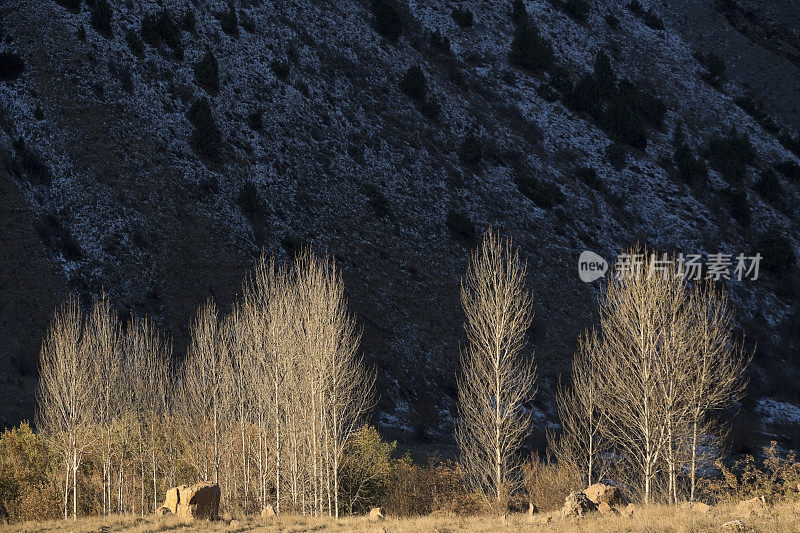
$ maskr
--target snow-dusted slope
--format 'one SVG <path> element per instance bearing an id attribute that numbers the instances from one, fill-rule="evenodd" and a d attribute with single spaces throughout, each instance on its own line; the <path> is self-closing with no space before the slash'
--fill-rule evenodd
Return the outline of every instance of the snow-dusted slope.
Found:
<path id="1" fill-rule="evenodd" d="M 112 36 L 102 36 L 92 28 L 86 4 L 76 14 L 49 0 L 20 0 L 2 5 L 4 50 L 20 52 L 26 66 L 21 78 L 0 83 L 0 150 L 8 161 L 20 157 L 19 139 L 49 167 L 51 180 L 35 180 L 6 164 L 0 174 L 19 191 L 24 214 L 8 226 L 38 227 L 44 244 L 38 253 L 59 270 L 69 289 L 88 297 L 105 287 L 120 310 L 153 315 L 183 348 L 189 316 L 210 295 L 226 306 L 236 296 L 242 275 L 261 249 L 285 258 L 296 243 L 309 242 L 336 255 L 344 271 L 351 302 L 365 328 L 364 350 L 378 368 L 380 399 L 376 419 L 405 438 L 449 432 L 454 395 L 453 376 L 461 333 L 458 286 L 470 245 L 447 229 L 448 212 L 463 210 L 481 231 L 491 226 L 513 236 L 527 258 L 537 303 L 531 342 L 542 379 L 535 405 L 542 420 L 554 417 L 552 393 L 557 376 L 566 371 L 577 336 L 593 319 L 598 287 L 582 284 L 575 273 L 579 252 L 588 248 L 610 258 L 639 239 L 661 248 L 687 252 L 752 252 L 757 235 L 776 224 L 798 249 L 798 185 L 780 177 L 785 207 L 777 210 L 752 190 L 760 169 L 795 157 L 733 101 L 745 91 L 732 80 L 719 90 L 706 83 L 693 46 L 671 25 L 678 4 L 663 6 L 666 30 L 652 30 L 617 0 L 594 1 L 587 22 L 579 24 L 546 0 L 526 1 L 527 11 L 554 45 L 555 59 L 576 79 L 591 69 L 597 51 L 606 51 L 618 76 L 649 82 L 668 107 L 664 127 L 650 132 L 646 152 L 630 151 L 626 168 L 616 171 L 604 153 L 612 140 L 588 118 L 540 96 L 549 74 L 528 74 L 509 65 L 508 53 L 514 30 L 509 1 L 401 2 L 405 33 L 393 44 L 375 31 L 369 1 L 257 0 L 235 4 L 240 21 L 254 21 L 235 36 L 223 32 L 218 14 L 228 10 L 226 2 L 113 1 Z M 729 285 L 744 330 L 759 343 L 751 395 L 797 401 L 797 300 L 777 295 L 774 278 Z M 747 229 L 735 222 L 721 197 L 725 180 L 712 170 L 709 188 L 695 192 L 664 169 L 663 160 L 672 156 L 672 129 L 679 120 L 687 125 L 690 145 L 699 150 L 711 136 L 735 125 L 756 147 L 757 161 L 745 178 L 753 220 Z M 144 57 L 137 57 L 126 42 L 126 30 L 140 31 L 143 16 L 165 7 L 178 23 L 188 9 L 194 13 L 197 32 L 181 31 L 183 60 L 168 47 L 144 45 Z M 207 97 L 223 139 L 221 163 L 207 164 L 192 151 L 187 109 L 199 97 Z M 397 83 L 411 65 L 420 65 L 442 109 L 437 119 L 426 118 L 400 90 Z M 21 331 L 18 304 L 42 296 L 8 289 L 3 292 L 7 337 L 39 337 L 47 322 Z M 521 171 L 560 188 L 564 202 L 542 209 L 519 191 L 515 178 Z M 220 91 L 212 96 L 195 83 L 193 67 L 209 49 L 218 59 Z M 477 168 L 463 164 L 458 152 L 470 129 L 481 139 L 484 157 Z M 264 207 L 254 212 L 241 209 L 240 194 L 251 181 Z M 34 359 L 35 354 L 3 339 L 0 350 L 9 360 Z M 596 191 L 575 177 L 579 166 L 593 167 L 604 186 Z M 455 5 L 472 10 L 474 26 L 461 29 L 450 16 Z M 451 54 L 430 47 L 430 33 L 437 29 L 449 38 Z M 280 79 L 271 65 L 278 60 L 290 63 L 288 79 Z M 252 112 L 263 111 L 261 132 L 247 126 Z M 616 30 L 604 21 L 610 12 L 620 19 Z M 38 274 L 14 263 L 21 275 L 36 279 Z"/>

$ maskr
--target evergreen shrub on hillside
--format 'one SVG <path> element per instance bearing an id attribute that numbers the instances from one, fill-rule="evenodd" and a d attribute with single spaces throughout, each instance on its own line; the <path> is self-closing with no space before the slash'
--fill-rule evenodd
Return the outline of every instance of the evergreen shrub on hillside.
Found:
<path id="1" fill-rule="evenodd" d="M 107 0 L 96 0 L 90 16 L 90 25 L 99 33 L 105 36 L 109 36 L 111 33 L 111 22 L 113 15 L 112 9 Z"/>
<path id="2" fill-rule="evenodd" d="M 373 22 L 376 29 L 380 35 L 392 41 L 396 41 L 401 36 L 403 28 L 402 20 L 400 14 L 391 1 L 392 0 L 371 0 L 371 9 L 373 16 Z"/>
<path id="3" fill-rule="evenodd" d="M 202 98 L 195 101 L 190 108 L 187 115 L 194 128 L 190 138 L 190 144 L 197 154 L 211 162 L 215 162 L 219 160 L 219 152 L 221 144 L 221 134 L 218 128 L 209 103 L 206 98 Z"/>
<path id="4" fill-rule="evenodd" d="M 0 81 L 9 81 L 17 79 L 23 74 L 25 67 L 24 61 L 18 53 L 4 51 L 0 53 Z"/>
<path id="5" fill-rule="evenodd" d="M 526 173 L 518 173 L 516 181 L 520 192 L 534 202 L 538 206 L 544 208 L 551 208 L 564 201 L 564 196 L 560 189 L 557 185 L 543 181 Z"/>
<path id="6" fill-rule="evenodd" d="M 400 90 L 415 102 L 420 103 L 424 102 L 428 92 L 427 81 L 424 72 L 417 64 L 408 68 L 406 72 L 399 82 Z"/>
<path id="7" fill-rule="evenodd" d="M 225 33 L 234 37 L 238 36 L 239 23 L 236 9 L 233 3 L 229 3 L 227 11 L 215 13 L 216 18 L 220 21 L 220 27 Z"/>
<path id="8" fill-rule="evenodd" d="M 456 236 L 464 239 L 470 241 L 474 239 L 476 234 L 476 229 L 474 224 L 465 211 L 456 209 L 452 209 L 447 213 L 446 224 L 449 230 Z"/>
<path id="9" fill-rule="evenodd" d="M 200 60 L 195 64 L 194 69 L 195 79 L 198 85 L 202 87 L 209 93 L 214 94 L 219 90 L 219 77 L 217 60 L 212 51 L 208 50 Z"/>
<path id="10" fill-rule="evenodd" d="M 565 0 L 563 7 L 564 11 L 573 19 L 579 22 L 585 22 L 588 18 L 590 10 L 590 3 L 586 0 Z"/>
<path id="11" fill-rule="evenodd" d="M 796 258 L 791 240 L 786 237 L 777 226 L 772 226 L 758 237 L 756 251 L 762 255 L 762 262 L 763 268 L 770 272 L 777 273 L 787 273 L 795 264 Z"/>
<path id="12" fill-rule="evenodd" d="M 466 8 L 454 7 L 451 12 L 451 16 L 458 26 L 464 28 L 473 26 L 474 18 L 472 11 Z"/>
<path id="13" fill-rule="evenodd" d="M 509 58 L 513 65 L 533 71 L 546 70 L 553 66 L 554 56 L 552 44 L 548 39 L 540 35 L 538 27 L 526 17 L 518 23 L 512 43 Z"/>

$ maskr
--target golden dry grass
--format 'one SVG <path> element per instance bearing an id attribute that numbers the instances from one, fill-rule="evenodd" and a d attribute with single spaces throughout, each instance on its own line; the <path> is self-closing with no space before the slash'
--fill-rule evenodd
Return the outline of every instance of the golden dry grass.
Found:
<path id="1" fill-rule="evenodd" d="M 99 532 L 127 531 L 140 533 L 163 531 L 229 531 L 300 532 L 312 531 L 351 532 L 410 532 L 423 531 L 440 533 L 461 531 L 484 532 L 528 531 L 533 532 L 675 532 L 724 532 L 723 523 L 742 518 L 747 527 L 747 531 L 771 533 L 800 533 L 800 506 L 794 502 L 775 505 L 766 516 L 744 516 L 733 506 L 718 506 L 703 514 L 683 507 L 657 506 L 636 509 L 633 517 L 593 515 L 587 518 L 563 520 L 556 513 L 550 523 L 542 523 L 543 513 L 529 517 L 523 514 L 500 517 L 487 515 L 470 517 L 451 515 L 441 515 L 402 519 L 389 518 L 381 522 L 369 522 L 366 517 L 349 517 L 338 520 L 297 516 L 264 519 L 257 517 L 239 518 L 237 523 L 231 524 L 223 520 L 211 522 L 206 521 L 184 522 L 174 517 L 134 517 L 90 518 L 80 519 L 76 522 L 59 520 L 8 525 L 0 529 L 13 532 Z"/>

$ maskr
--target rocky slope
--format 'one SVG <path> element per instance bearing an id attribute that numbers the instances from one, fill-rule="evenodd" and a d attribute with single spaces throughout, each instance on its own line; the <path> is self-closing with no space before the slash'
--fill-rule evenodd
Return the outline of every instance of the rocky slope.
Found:
<path id="1" fill-rule="evenodd" d="M 387 435 L 419 447 L 448 445 L 454 404 L 454 373 L 462 334 L 457 286 L 476 234 L 492 226 L 513 237 L 528 261 L 537 310 L 531 340 L 541 378 L 534 409 L 540 429 L 555 422 L 553 392 L 582 330 L 593 322 L 599 286 L 581 283 L 576 272 L 577 256 L 587 248 L 611 259 L 637 240 L 682 253 L 754 253 L 767 229 L 789 238 L 790 250 L 798 254 L 798 184 L 786 162 L 798 160 L 790 150 L 800 122 L 799 15 L 781 2 L 647 1 L 639 12 L 616 0 L 591 1 L 587 17 L 568 13 L 575 2 L 524 1 L 531 19 L 553 46 L 555 66 L 534 72 L 511 65 L 508 53 L 516 31 L 510 1 L 391 2 L 401 35 L 392 41 L 376 3 L 350 0 L 335 2 L 246 0 L 231 6 L 223 2 L 168 0 L 103 2 L 19 0 L 0 5 L 6 78 L 0 82 L 0 238 L 3 262 L 0 290 L 0 356 L 7 381 L 4 424 L 31 416 L 36 352 L 52 308 L 69 289 L 87 300 L 104 287 L 123 314 L 151 314 L 174 339 L 177 354 L 186 346 L 187 324 L 198 305 L 211 295 L 225 308 L 234 300 L 246 269 L 262 250 L 286 259 L 303 242 L 334 254 L 342 267 L 352 305 L 364 327 L 364 351 L 378 369 L 380 398 L 375 418 Z M 791 444 L 797 437 L 799 315 L 795 265 L 751 282 L 728 282 L 739 321 L 756 351 L 746 412 L 760 414 L 766 425 L 753 428 Z M 615 134 L 559 93 L 558 72 L 575 82 L 591 70 L 599 51 L 607 53 L 617 77 L 641 83 L 666 105 L 663 122 L 646 128 L 646 149 L 625 148 L 626 164 L 613 163 L 606 154 Z M 728 191 L 730 177 L 712 168 L 705 186 L 684 184 L 673 164 L 673 128 L 685 123 L 689 150 L 715 160 L 708 143 L 733 127 L 750 138 L 755 153 L 736 186 L 745 192 L 749 221 Z M 212 155 L 193 142 L 196 100 L 206 98 L 222 142 Z M 400 79 L 415 64 L 421 67 L 437 105 L 416 104 L 400 88 Z M 196 67 L 210 51 L 217 61 L 218 89 L 197 80 Z M 716 85 L 709 72 L 709 51 L 723 57 L 728 69 Z M 461 28 L 452 15 L 453 7 L 472 12 L 473 25 Z M 761 182 L 764 170 L 776 167 L 769 195 Z M 13 55 L 25 62 L 21 73 L 7 67 Z"/>

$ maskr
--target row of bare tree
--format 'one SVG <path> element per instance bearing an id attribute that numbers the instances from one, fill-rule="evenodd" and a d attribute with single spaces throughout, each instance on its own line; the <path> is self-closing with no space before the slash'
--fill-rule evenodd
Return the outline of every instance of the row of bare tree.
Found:
<path id="1" fill-rule="evenodd" d="M 147 320 L 133 319 L 123 327 L 103 295 L 85 318 L 74 298 L 67 301 L 57 313 L 42 348 L 39 427 L 57 444 L 64 467 L 64 515 L 72 493 L 72 516 L 77 516 L 77 481 L 84 456 L 89 450 L 102 466 L 102 513 L 136 511 L 132 479 L 138 480 L 138 511 L 157 509 L 159 489 L 192 478 L 214 480 L 245 510 L 270 506 L 315 514 L 339 515 L 340 469 L 347 441 L 371 406 L 374 380 L 358 353 L 360 334 L 346 304 L 341 274 L 332 260 L 304 252 L 288 268 L 263 257 L 246 278 L 241 297 L 223 318 L 211 300 L 201 307 L 194 319 L 186 358 L 177 367 L 172 364 L 170 344 Z M 610 277 L 600 300 L 600 327 L 586 332 L 573 359 L 571 385 L 560 388 L 557 402 L 563 430 L 548 437 L 558 459 L 578 471 L 587 485 L 605 478 L 611 470 L 648 503 L 658 496 L 673 502 L 695 496 L 698 475 L 707 466 L 724 433 L 716 415 L 742 394 L 747 357 L 733 338 L 732 312 L 723 291 L 710 285 L 692 284 L 674 273 L 654 273 L 656 258 L 643 250 L 630 251 L 645 258 L 627 277 Z M 490 230 L 472 255 L 461 289 L 467 342 L 461 352 L 458 391 L 459 416 L 455 435 L 469 487 L 497 503 L 519 490 L 522 443 L 531 432 L 531 405 L 536 379 L 533 357 L 523 354 L 532 317 L 532 293 L 525 287 L 526 269 L 511 241 Z"/>
<path id="2" fill-rule="evenodd" d="M 244 282 L 242 295 L 229 314 L 221 318 L 212 300 L 202 305 L 191 326 L 191 339 L 185 360 L 174 366 L 169 342 L 146 320 L 133 319 L 123 326 L 104 295 L 98 298 L 86 317 L 73 297 L 59 308 L 45 339 L 41 355 L 38 427 L 58 449 L 64 468 L 64 514 L 67 518 L 71 493 L 73 518 L 78 514 L 78 478 L 87 453 L 102 469 L 102 512 L 154 512 L 163 488 L 200 479 L 218 481 L 229 500 L 246 510 L 274 505 L 276 513 L 287 507 L 295 511 L 339 516 L 339 468 L 348 439 L 372 405 L 374 377 L 357 352 L 361 335 L 347 307 L 341 274 L 332 259 L 305 252 L 289 268 L 262 257 Z"/>
<path id="3" fill-rule="evenodd" d="M 609 276 L 605 291 L 601 294 L 599 328 L 585 332 L 573 360 L 571 385 L 560 388 L 557 400 L 562 429 L 549 435 L 549 445 L 559 461 L 572 466 L 588 485 L 612 475 L 648 504 L 656 497 L 672 502 L 695 497 L 698 476 L 721 452 L 725 426 L 717 415 L 742 395 L 745 387 L 744 370 L 750 358 L 734 340 L 732 311 L 723 290 L 705 283 L 691 284 L 677 273 L 655 268 L 661 259 L 644 249 L 634 248 L 630 256 L 644 258 L 625 276 Z M 461 291 L 467 342 L 461 353 L 461 369 L 458 379 L 459 420 L 455 434 L 472 489 L 497 502 L 519 489 L 520 446 L 531 431 L 528 403 L 533 397 L 535 374 L 532 357 L 522 353 L 532 316 L 532 296 L 525 286 L 526 269 L 511 242 L 490 231 L 472 257 Z"/>

